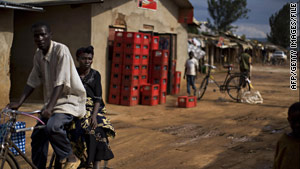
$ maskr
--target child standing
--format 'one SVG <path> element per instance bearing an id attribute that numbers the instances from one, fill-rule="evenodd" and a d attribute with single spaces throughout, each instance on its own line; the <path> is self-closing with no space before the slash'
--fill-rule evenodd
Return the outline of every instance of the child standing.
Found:
<path id="1" fill-rule="evenodd" d="M 290 107 L 288 111 L 288 121 L 292 130 L 292 132 L 291 133 L 282 135 L 278 142 L 277 143 L 273 169 L 300 169 L 300 102 L 297 102 L 290 106 Z"/>

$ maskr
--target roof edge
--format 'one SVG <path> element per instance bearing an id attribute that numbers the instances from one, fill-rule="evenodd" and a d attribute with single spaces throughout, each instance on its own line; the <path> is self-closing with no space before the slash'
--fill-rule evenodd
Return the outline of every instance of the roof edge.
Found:
<path id="1" fill-rule="evenodd" d="M 6 8 L 20 10 L 33 11 L 40 12 L 44 11 L 44 9 L 40 7 L 37 7 L 25 4 L 20 3 L 16 3 L 4 1 L 0 0 L 0 8 Z"/>

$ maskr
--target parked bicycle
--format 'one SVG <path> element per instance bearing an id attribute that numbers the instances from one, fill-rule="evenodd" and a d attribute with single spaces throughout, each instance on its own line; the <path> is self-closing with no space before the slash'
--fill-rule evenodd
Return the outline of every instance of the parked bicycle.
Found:
<path id="1" fill-rule="evenodd" d="M 220 92 L 226 92 L 227 90 L 228 95 L 234 100 L 238 101 L 240 99 L 239 96 L 241 90 L 245 91 L 250 91 L 252 87 L 253 89 L 251 82 L 248 77 L 244 74 L 238 73 L 231 73 L 232 68 L 233 70 L 233 64 L 225 65 L 224 64 L 224 68 L 227 68 L 227 74 L 223 83 L 219 84 L 215 79 L 211 73 L 211 70 L 216 68 L 215 66 L 207 64 L 204 65 L 208 67 L 208 72 L 207 74 L 202 81 L 198 90 L 197 94 L 198 100 L 201 100 L 207 88 L 209 83 L 212 82 L 219 88 Z"/>
<path id="2" fill-rule="evenodd" d="M 37 169 L 37 168 L 28 157 L 26 157 L 24 153 L 20 150 L 12 140 L 12 134 L 22 132 L 31 131 L 35 129 L 40 129 L 45 127 L 45 125 L 43 121 L 42 121 L 37 117 L 32 114 L 35 114 L 40 113 L 40 110 L 32 112 L 25 112 L 9 109 L 3 109 L 0 113 L 0 123 L 1 121 L 0 138 L 1 136 L 2 140 L 0 143 L 1 147 L 0 148 L 0 169 L 20 169 L 20 167 L 15 157 L 10 150 L 10 148 L 14 148 L 20 155 L 33 169 Z M 19 115 L 23 115 L 28 116 L 37 120 L 43 124 L 43 125 L 32 127 L 17 129 L 16 128 L 17 116 Z"/>

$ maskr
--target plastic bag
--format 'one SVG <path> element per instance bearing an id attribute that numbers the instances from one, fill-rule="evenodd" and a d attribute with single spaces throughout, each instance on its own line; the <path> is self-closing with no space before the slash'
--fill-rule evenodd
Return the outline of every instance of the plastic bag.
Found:
<path id="1" fill-rule="evenodd" d="M 247 91 L 241 94 L 241 101 L 242 103 L 257 104 L 261 104 L 263 103 L 263 99 L 259 91 Z"/>

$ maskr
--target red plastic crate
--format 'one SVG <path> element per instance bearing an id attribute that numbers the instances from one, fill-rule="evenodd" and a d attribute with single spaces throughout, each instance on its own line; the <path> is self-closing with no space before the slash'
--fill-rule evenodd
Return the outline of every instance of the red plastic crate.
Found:
<path id="1" fill-rule="evenodd" d="M 172 60 L 172 63 L 171 68 L 172 72 L 176 72 L 176 60 Z"/>
<path id="2" fill-rule="evenodd" d="M 114 41 L 117 42 L 123 42 L 124 40 L 125 32 L 115 32 L 115 34 Z"/>
<path id="3" fill-rule="evenodd" d="M 135 96 L 139 95 L 139 86 L 137 85 L 122 85 L 121 93 L 125 95 L 131 96 Z"/>
<path id="4" fill-rule="evenodd" d="M 110 86 L 110 91 L 109 89 L 110 93 L 120 93 L 121 91 L 121 85 L 116 83 L 111 83 Z"/>
<path id="5" fill-rule="evenodd" d="M 124 47 L 124 53 L 129 54 L 136 54 L 140 55 L 142 52 L 141 50 L 142 46 L 141 44 L 133 43 L 126 43 Z"/>
<path id="6" fill-rule="evenodd" d="M 159 78 L 167 78 L 168 74 L 168 66 L 166 65 L 160 65 L 154 64 L 156 65 L 153 65 L 151 74 L 152 76 L 150 77 L 158 79 Z"/>
<path id="7" fill-rule="evenodd" d="M 143 36 L 143 44 L 148 45 L 150 44 L 151 39 L 151 35 L 146 33 L 144 33 Z"/>
<path id="8" fill-rule="evenodd" d="M 148 65 L 149 63 L 149 55 L 143 55 L 145 54 L 141 55 L 140 64 L 144 65 Z"/>
<path id="9" fill-rule="evenodd" d="M 166 103 L 166 91 L 161 91 L 159 95 L 159 103 L 162 104 Z"/>
<path id="10" fill-rule="evenodd" d="M 113 52 L 113 56 L 112 61 L 114 63 L 118 63 L 122 64 L 123 60 L 123 52 Z"/>
<path id="11" fill-rule="evenodd" d="M 123 75 L 139 75 L 140 73 L 141 68 L 139 64 L 124 64 L 123 67 L 122 71 Z"/>
<path id="12" fill-rule="evenodd" d="M 111 92 L 110 91 L 109 96 L 108 102 L 111 104 L 120 104 L 120 92 Z"/>
<path id="13" fill-rule="evenodd" d="M 178 99 L 178 107 L 182 107 L 186 108 L 195 107 L 197 102 L 197 100 L 195 96 L 179 96 Z"/>
<path id="14" fill-rule="evenodd" d="M 153 50 L 152 53 L 151 57 L 152 57 L 151 59 L 152 63 L 157 64 L 168 64 L 169 52 L 168 50 Z"/>
<path id="15" fill-rule="evenodd" d="M 167 78 L 159 79 L 161 78 L 154 78 L 152 79 L 151 79 L 150 83 L 155 84 L 159 84 L 160 86 L 160 90 L 162 91 L 166 91 L 167 87 Z"/>
<path id="16" fill-rule="evenodd" d="M 111 81 L 109 82 L 116 84 L 121 84 L 122 78 L 121 73 L 119 72 L 111 72 Z"/>
<path id="17" fill-rule="evenodd" d="M 149 45 L 145 44 L 143 44 L 141 50 L 141 54 L 144 55 L 149 55 Z"/>
<path id="18" fill-rule="evenodd" d="M 180 71 L 176 71 L 174 75 L 174 84 L 180 84 L 181 80 L 181 72 Z"/>
<path id="19" fill-rule="evenodd" d="M 167 89 L 167 84 L 165 83 L 161 84 L 160 85 L 160 90 L 162 91 L 166 91 Z"/>
<path id="20" fill-rule="evenodd" d="M 152 106 L 160 104 L 159 103 L 159 96 L 157 95 L 145 95 L 141 97 L 143 98 L 142 99 L 141 104 L 144 105 L 148 105 Z"/>
<path id="21" fill-rule="evenodd" d="M 126 43 L 137 43 L 141 44 L 143 41 L 143 33 L 135 32 L 125 32 L 125 36 L 124 36 L 125 38 L 124 39 Z"/>
<path id="22" fill-rule="evenodd" d="M 124 50 L 124 43 L 122 42 L 116 41 L 115 40 L 114 45 L 113 51 L 119 53 L 123 52 Z"/>
<path id="23" fill-rule="evenodd" d="M 158 84 L 147 84 L 142 86 L 141 87 L 141 95 L 145 96 L 148 95 L 148 96 L 150 95 L 154 96 L 152 95 L 157 95 L 158 97 L 160 89 Z"/>
<path id="24" fill-rule="evenodd" d="M 140 74 L 139 83 L 141 85 L 147 84 L 148 82 L 148 74 Z"/>
<path id="25" fill-rule="evenodd" d="M 126 64 L 140 64 L 140 57 L 142 57 L 138 54 L 126 53 L 124 54 L 123 63 Z"/>
<path id="26" fill-rule="evenodd" d="M 159 36 L 152 36 L 151 41 L 151 50 L 155 50 L 159 49 Z"/>
<path id="27" fill-rule="evenodd" d="M 148 65 L 147 64 L 145 65 L 141 65 L 141 69 L 140 74 L 146 74 L 147 76 L 148 72 Z"/>
<path id="28" fill-rule="evenodd" d="M 138 104 L 139 98 L 139 96 L 137 95 L 133 96 L 135 95 L 127 95 L 122 93 L 121 95 L 120 102 L 121 105 L 129 106 L 133 106 Z"/>
<path id="29" fill-rule="evenodd" d="M 112 63 L 111 72 L 112 73 L 118 73 L 122 72 L 122 64 L 118 63 Z"/>
<path id="30" fill-rule="evenodd" d="M 138 85 L 139 83 L 139 76 L 141 75 L 122 75 L 122 85 Z"/>
<path id="31" fill-rule="evenodd" d="M 176 84 L 171 87 L 173 87 L 172 90 L 172 94 L 179 94 L 180 92 L 180 84 Z"/>

